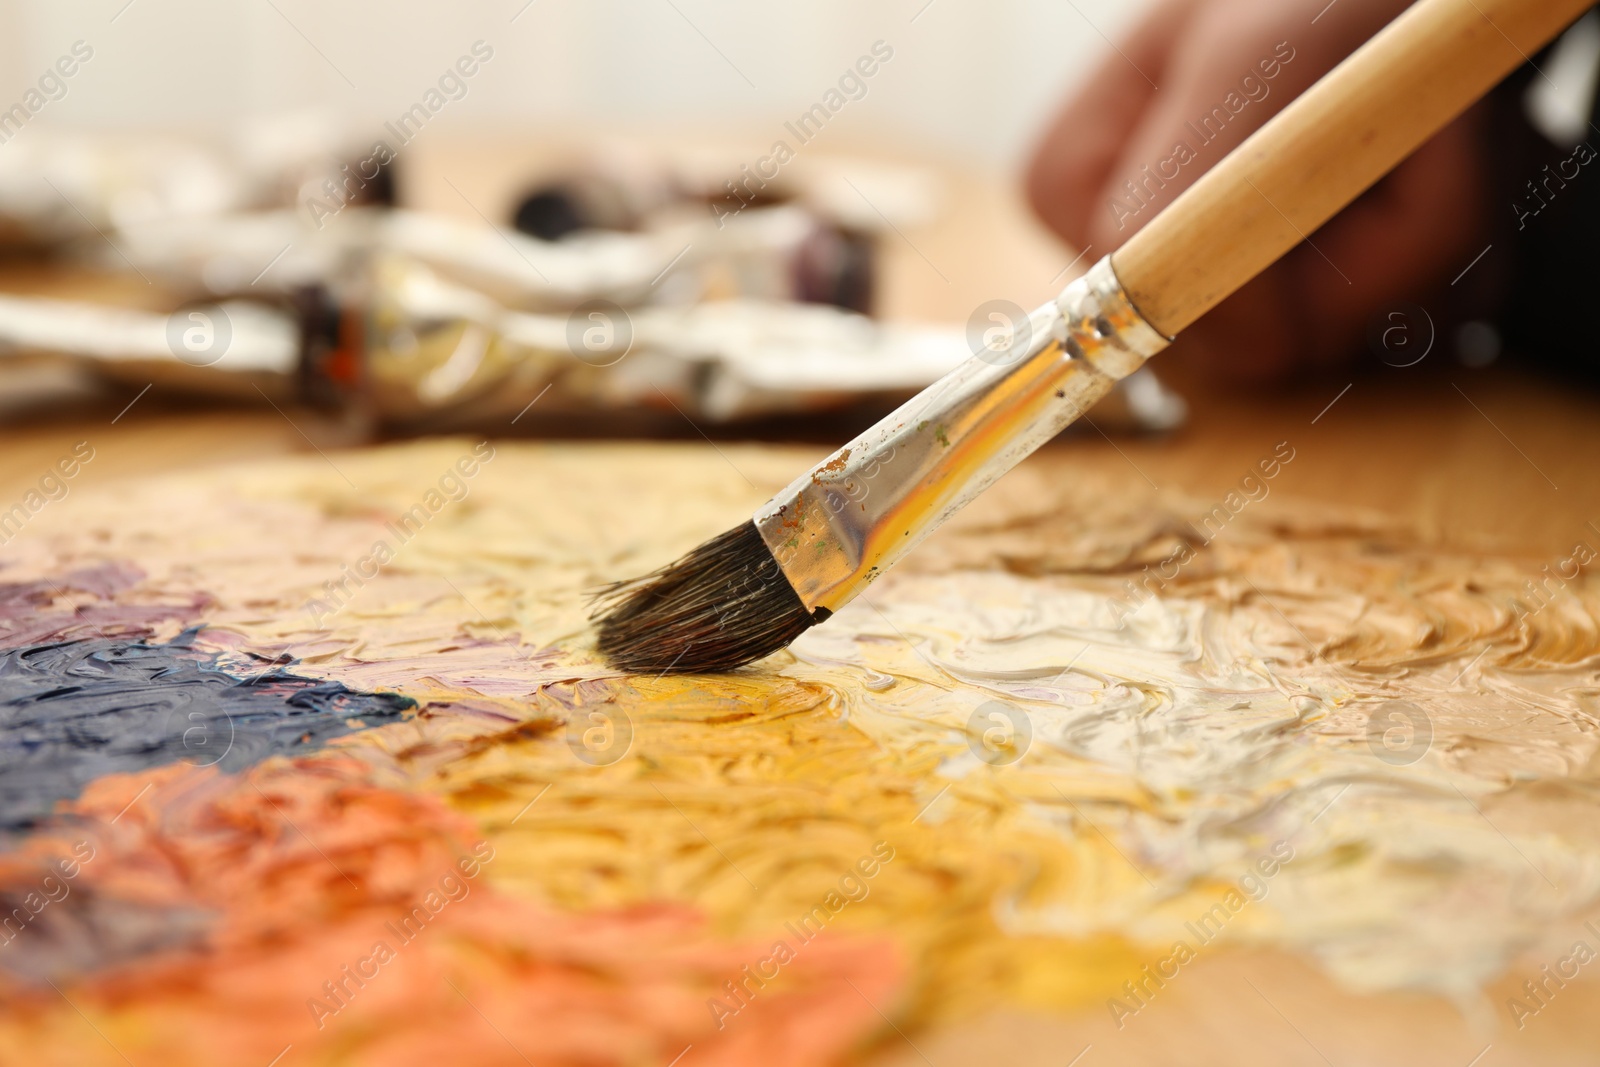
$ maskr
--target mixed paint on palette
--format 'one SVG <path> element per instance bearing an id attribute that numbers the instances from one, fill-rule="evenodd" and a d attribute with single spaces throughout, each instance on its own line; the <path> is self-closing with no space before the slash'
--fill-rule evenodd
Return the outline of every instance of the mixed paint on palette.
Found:
<path id="1" fill-rule="evenodd" d="M 1025 466 L 859 601 L 773 659 L 724 677 L 624 677 L 596 660 L 585 625 L 585 590 L 647 569 L 738 520 L 813 457 L 776 449 L 502 446 L 446 441 L 152 479 L 44 512 L 7 549 L 0 592 L 0 1061 L 46 1064 L 831 1064 L 895 1055 L 919 1035 L 1003 1008 L 1137 1015 L 1147 969 L 1171 976 L 1200 954 L 1251 945 L 1294 951 L 1355 990 L 1426 989 L 1468 1002 L 1516 956 L 1600 904 L 1600 842 L 1578 817 L 1600 777 L 1599 593 L 1578 568 L 1421 550 L 1407 534 L 1370 517 L 1261 503 L 1208 538 L 1197 501 L 1123 486 L 1047 483 Z"/>

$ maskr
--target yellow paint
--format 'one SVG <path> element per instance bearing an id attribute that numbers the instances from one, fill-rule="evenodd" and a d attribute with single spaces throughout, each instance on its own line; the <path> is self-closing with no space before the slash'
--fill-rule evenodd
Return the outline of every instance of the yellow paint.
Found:
<path id="1" fill-rule="evenodd" d="M 1024 466 L 836 617 L 765 663 L 727 679 L 620 679 L 589 652 L 583 590 L 652 568 L 746 516 L 816 454 L 736 447 L 498 445 L 496 459 L 337 614 L 315 625 L 302 606 L 473 445 L 443 441 L 300 461 L 165 479 L 117 495 L 75 495 L 75 511 L 44 512 L 13 545 L 16 577 L 105 558 L 135 559 L 151 575 L 137 597 L 213 593 L 212 625 L 251 648 L 285 648 L 309 669 L 360 687 L 397 687 L 429 703 L 423 716 L 341 742 L 386 788 L 440 799 L 492 841 L 502 857 L 486 877 L 507 897 L 571 913 L 665 901 L 703 908 L 718 938 L 766 941 L 813 906 L 880 841 L 895 854 L 829 925 L 845 935 L 888 937 L 904 954 L 911 981 L 889 1012 L 902 1027 L 933 1027 L 1000 1004 L 1095 1010 L 1228 895 L 1275 846 L 1294 851 L 1206 952 L 1248 945 L 1298 950 L 1356 988 L 1432 987 L 1467 996 L 1499 973 L 1507 953 L 1600 902 L 1600 842 L 1562 798 L 1599 778 L 1600 688 L 1594 658 L 1600 590 L 1585 569 L 1536 612 L 1513 606 L 1544 561 L 1438 554 L 1365 517 L 1313 511 L 1275 497 L 1248 510 L 1146 605 L 1124 614 L 1127 581 L 1173 553 L 1175 533 L 1203 504 L 1128 484 L 1044 484 Z M 1414 763 L 1384 763 L 1368 741 L 1369 717 L 1394 699 L 1422 709 L 1434 736 Z M 1033 735 L 1017 763 L 991 767 L 974 756 L 988 702 L 1015 707 Z M 585 763 L 568 743 L 596 711 L 631 723 L 633 744 L 616 762 Z"/>

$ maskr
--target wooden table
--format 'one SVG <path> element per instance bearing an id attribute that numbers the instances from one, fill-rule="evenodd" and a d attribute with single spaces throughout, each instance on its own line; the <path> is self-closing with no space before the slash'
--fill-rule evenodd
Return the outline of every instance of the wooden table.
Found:
<path id="1" fill-rule="evenodd" d="M 1053 478 L 1107 472 L 1218 499 L 1282 440 L 1294 446 L 1298 458 L 1274 486 L 1275 493 L 1380 510 L 1414 524 L 1424 538 L 1443 545 L 1511 551 L 1550 561 L 1582 539 L 1600 543 L 1600 471 L 1593 462 L 1600 394 L 1540 377 L 1509 356 L 1485 370 L 1461 367 L 1443 342 L 1420 365 L 1402 370 L 1378 365 L 1274 393 L 1249 395 L 1208 382 L 1176 359 L 1156 364 L 1192 405 L 1191 421 L 1181 432 L 1158 438 L 1078 436 L 1058 441 L 1029 462 Z M 918 1048 L 891 1049 L 885 1063 L 1138 1064 L 1483 1064 L 1600 1062 L 1600 982 L 1575 981 L 1526 1031 L 1487 1034 L 1441 998 L 1397 995 L 1363 997 L 1338 988 L 1309 964 L 1282 954 L 1240 952 L 1202 960 L 1148 1012 L 1119 1033 L 1102 1007 L 1069 1018 L 1005 1014 L 916 1039 Z M 0 507 L 8 506 L 78 441 L 89 440 L 97 454 L 72 485 L 75 492 L 144 474 L 309 451 L 306 413 L 246 407 L 194 407 L 152 391 L 128 409 L 131 390 L 6 418 L 0 426 Z M 1001 295 L 1024 305 L 1052 296 L 1074 256 L 1031 222 L 1008 179 L 948 171 L 948 209 L 938 223 L 890 238 L 884 251 L 883 312 L 889 317 L 962 322 L 978 304 Z M 440 139 L 409 147 L 408 198 L 414 204 L 467 217 L 501 217 L 527 175 L 548 165 L 549 148 L 496 149 Z M 0 290 L 115 296 L 136 304 L 152 298 L 142 285 L 9 266 L 0 271 Z M 1489 993 L 1484 1018 L 1499 1012 L 1518 983 L 1510 977 Z"/>
<path id="2" fill-rule="evenodd" d="M 1415 367 L 1398 369 L 1378 364 L 1271 393 L 1246 393 L 1208 381 L 1172 354 L 1154 364 L 1191 402 L 1191 422 L 1169 437 L 1106 441 L 1094 433 L 1056 444 L 1034 462 L 1063 470 L 1108 468 L 1208 498 L 1223 494 L 1278 442 L 1288 440 L 1299 456 L 1280 492 L 1383 510 L 1409 520 L 1440 542 L 1549 554 L 1568 549 L 1600 515 L 1600 476 L 1589 449 L 1600 421 L 1600 392 L 1542 378 L 1510 356 L 1483 370 L 1460 366 L 1442 337 L 1431 355 Z M 977 305 L 1000 296 L 1030 307 L 1055 294 L 1076 256 L 1033 221 L 1008 177 L 945 170 L 945 210 L 935 224 L 887 238 L 883 259 L 880 311 L 887 318 L 964 323 Z M 7 412 L 0 434 L 10 460 L 0 472 L 0 499 L 9 499 L 70 444 L 90 435 L 104 454 L 84 478 L 106 481 L 133 473 L 276 454 L 310 447 L 304 435 L 276 411 L 252 409 L 199 410 L 153 391 L 113 424 L 134 389 L 92 403 L 41 411 L 29 419 Z M 482 141 L 441 139 L 412 145 L 404 185 L 409 203 L 469 219 L 505 217 L 517 194 L 561 157 L 562 138 L 484 149 Z M 0 265 L 0 291 L 59 293 L 145 305 L 161 299 L 142 282 Z"/>

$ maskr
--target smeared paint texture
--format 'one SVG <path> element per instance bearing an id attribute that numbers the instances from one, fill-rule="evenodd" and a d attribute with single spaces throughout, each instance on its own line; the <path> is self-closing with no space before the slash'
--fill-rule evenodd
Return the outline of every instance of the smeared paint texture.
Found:
<path id="1" fill-rule="evenodd" d="M 142 597 L 130 595 L 145 577 L 143 570 L 124 561 L 110 561 L 58 572 L 23 581 L 0 583 L 0 647 L 19 648 L 27 645 L 83 637 L 145 637 L 163 623 L 194 621 L 212 602 L 208 594 L 188 589 L 173 597 Z"/>
<path id="2" fill-rule="evenodd" d="M 0 828 L 17 831 L 48 816 L 58 801 L 76 796 L 86 784 L 106 774 L 127 773 L 183 761 L 234 772 L 272 754 L 311 749 L 355 730 L 394 720 L 416 706 L 413 700 L 395 693 L 357 693 L 343 685 L 288 673 L 268 662 L 255 676 L 241 678 L 219 666 L 220 653 L 194 647 L 195 628 L 166 643 L 95 638 L 21 647 L 0 653 Z"/>
<path id="3" fill-rule="evenodd" d="M 58 902 L 50 903 L 0 951 L 0 1063 L 155 1064 L 267 1063 L 292 1043 L 297 1064 L 414 1067 L 449 1063 L 627 1067 L 671 1062 L 692 1044 L 703 1067 L 812 1067 L 833 1062 L 879 1020 L 874 1005 L 892 1005 L 904 964 L 888 940 L 820 935 L 738 1017 L 721 1026 L 705 1005 L 771 951 L 771 939 L 728 939 L 714 935 L 702 910 L 665 901 L 571 912 L 496 887 L 492 876 L 508 859 L 435 796 L 395 790 L 373 781 L 373 765 L 345 753 L 326 751 L 306 757 L 272 760 L 233 775 L 183 764 L 97 781 L 69 806 L 68 819 L 30 839 L 28 857 L 0 857 L 0 897 L 40 882 L 48 858 L 66 855 L 79 838 L 92 842 L 93 855 Z M 96 956 L 108 921 L 119 924 L 124 938 Z M 84 1026 L 64 997 L 88 1012 L 95 1029 Z M 169 907 L 169 917 L 151 913 L 154 901 Z M 127 943 L 143 927 L 145 943 Z"/>
<path id="4" fill-rule="evenodd" d="M 470 446 L 444 441 L 242 468 L 189 472 L 42 513 L 11 547 L 11 629 L 55 635 L 0 647 L 88 639 L 84 619 L 166 642 L 203 617 L 207 644 L 288 650 L 300 671 L 356 690 L 399 690 L 422 706 L 332 746 L 227 772 L 189 760 L 92 781 L 60 814 L 0 854 L 0 902 L 37 895 L 54 855 L 86 839 L 96 848 L 68 895 L 41 908 L 0 952 L 0 1063 L 435 1063 L 855 1065 L 992 1009 L 1101 1012 L 1179 939 L 1208 954 L 1231 946 L 1292 950 L 1349 989 L 1441 991 L 1466 1002 L 1539 938 L 1570 931 L 1600 903 L 1600 583 L 1587 571 L 1529 595 L 1543 562 L 1419 543 L 1413 534 L 1370 516 L 1262 500 L 1171 571 L 1205 503 L 1128 483 L 1023 466 L 828 624 L 783 653 L 730 677 L 618 677 L 592 655 L 583 592 L 608 578 L 644 572 L 748 514 L 816 455 L 728 446 L 727 457 L 753 484 L 730 477 L 722 455 L 671 446 L 505 446 L 471 499 L 437 516 L 337 612 L 304 611 Z M 448 898 L 442 878 L 481 845 L 494 849 L 476 878 Z M 426 907 L 426 929 L 403 944 L 388 927 Z M 1190 930 L 1203 916 L 1227 915 L 1214 950 Z M 1392 700 L 1413 708 L 1412 732 L 1388 730 Z M 1294 856 L 1249 889 L 1262 856 Z M 772 978 L 775 940 L 798 949 Z"/>

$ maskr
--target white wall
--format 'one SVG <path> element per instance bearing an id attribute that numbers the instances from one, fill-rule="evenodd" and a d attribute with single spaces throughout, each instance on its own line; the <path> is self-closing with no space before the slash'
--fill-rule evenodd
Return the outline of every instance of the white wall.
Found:
<path id="1" fill-rule="evenodd" d="M 1136 0 L 754 0 L 532 0 L 456 0 L 7 0 L 0 10 L 0 106 L 10 106 L 75 40 L 87 41 L 95 55 L 32 122 L 50 128 L 224 128 L 244 116 L 326 104 L 356 123 L 377 127 L 416 100 L 475 39 L 492 45 L 495 56 L 469 84 L 469 95 L 440 116 L 464 128 L 590 124 L 598 128 L 675 127 L 759 133 L 810 107 L 879 38 L 894 47 L 894 58 L 871 80 L 868 95 L 834 120 L 828 134 L 853 145 L 883 139 L 902 147 L 929 149 L 960 161 L 1010 166 L 1019 160 L 1054 102 L 1107 47 L 1097 29 L 1113 37 L 1144 4 Z"/>

